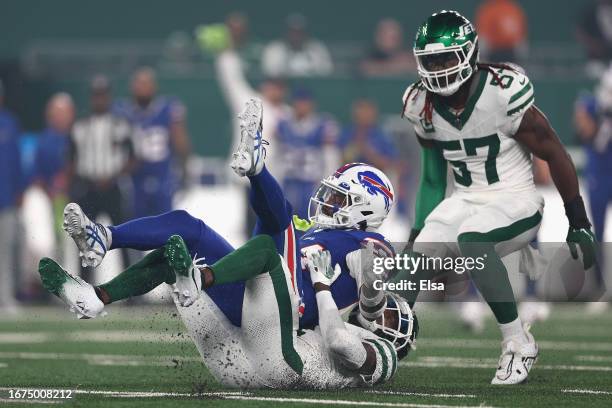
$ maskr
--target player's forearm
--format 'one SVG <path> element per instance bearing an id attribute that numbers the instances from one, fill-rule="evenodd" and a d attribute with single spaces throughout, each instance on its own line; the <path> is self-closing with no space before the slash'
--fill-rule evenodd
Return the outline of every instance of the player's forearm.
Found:
<path id="1" fill-rule="evenodd" d="M 335 358 L 344 366 L 350 369 L 357 370 L 361 369 L 366 361 L 367 353 L 360 339 L 350 333 L 346 328 L 344 323 L 341 318 L 337 307 L 329 290 L 318 290 L 316 296 L 319 318 L 319 326 L 325 345 Z"/>
<path id="2" fill-rule="evenodd" d="M 563 147 L 557 148 L 556 150 L 545 159 L 549 167 L 551 176 L 556 187 L 564 202 L 567 203 L 576 198 L 579 194 L 579 185 L 575 167 L 569 155 Z"/>
<path id="3" fill-rule="evenodd" d="M 234 50 L 226 50 L 217 57 L 215 64 L 217 77 L 222 91 L 231 109 L 237 112 L 241 110 L 245 101 L 256 94 L 255 90 L 250 85 L 246 79 L 242 68 L 242 64 L 239 56 Z"/>

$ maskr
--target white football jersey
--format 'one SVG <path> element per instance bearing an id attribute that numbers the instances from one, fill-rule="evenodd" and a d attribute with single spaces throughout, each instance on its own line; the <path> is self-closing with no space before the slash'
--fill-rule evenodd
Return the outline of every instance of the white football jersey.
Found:
<path id="1" fill-rule="evenodd" d="M 455 190 L 461 192 L 520 191 L 534 190 L 531 154 L 513 138 L 519 127 L 524 113 L 534 104 L 534 92 L 532 84 L 524 74 L 510 69 L 493 68 L 498 74 L 498 78 L 486 70 L 481 69 L 475 73 L 475 91 L 469 98 L 463 110 L 455 112 L 441 103 L 437 95 L 432 95 L 433 109 L 431 122 L 426 121 L 424 113 L 426 90 L 420 83 L 414 84 L 406 90 L 403 97 L 404 107 L 404 116 L 413 124 L 415 131 L 420 138 L 433 141 L 453 170 Z"/>
<path id="2" fill-rule="evenodd" d="M 346 323 L 347 328 L 352 334 L 361 338 L 363 342 L 371 344 L 376 354 L 376 368 L 372 376 L 364 376 L 348 370 L 333 359 L 325 347 L 324 341 L 318 326 L 313 330 L 306 330 L 297 337 L 296 348 L 304 364 L 303 372 L 298 382 L 298 388 L 331 389 L 377 385 L 390 380 L 396 372 L 398 367 L 398 360 L 396 351 L 390 341 L 383 339 L 364 329 L 351 324 Z"/>

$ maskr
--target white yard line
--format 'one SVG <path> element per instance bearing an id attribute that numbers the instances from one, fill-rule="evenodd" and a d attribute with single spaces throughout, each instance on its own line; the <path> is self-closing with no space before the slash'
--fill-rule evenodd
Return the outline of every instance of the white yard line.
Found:
<path id="1" fill-rule="evenodd" d="M 277 402 L 282 403 L 300 403 L 307 404 L 330 405 L 357 406 L 391 407 L 400 408 L 486 408 L 486 405 L 466 406 L 429 404 L 407 403 L 379 402 L 373 401 L 332 400 L 330 399 L 293 398 L 258 397 L 257 397 L 251 397 L 229 396 L 224 399 L 251 401 Z"/>
<path id="2" fill-rule="evenodd" d="M 500 349 L 500 344 L 499 340 L 485 339 L 457 339 L 427 338 L 418 339 L 418 345 L 424 349 L 431 348 L 447 348 L 470 349 Z M 556 350 L 587 351 L 612 351 L 612 342 L 606 342 L 572 341 L 561 341 L 539 340 L 538 343 L 541 349 Z"/>
<path id="3" fill-rule="evenodd" d="M 399 365 L 405 367 L 434 368 L 469 368 L 492 369 L 495 367 L 495 360 L 491 359 L 477 359 L 433 356 L 420 358 L 415 361 L 400 362 Z M 536 364 L 534 369 L 551 370 L 574 371 L 591 371 L 608 372 L 612 371 L 612 367 L 608 366 L 578 365 L 546 365 Z"/>
<path id="4" fill-rule="evenodd" d="M 612 356 L 591 355 L 579 355 L 574 357 L 574 359 L 578 361 L 597 362 L 612 362 Z"/>
<path id="5" fill-rule="evenodd" d="M 0 359 L 15 359 L 38 360 L 71 360 L 84 361 L 91 365 L 100 366 L 154 366 L 173 367 L 180 363 L 189 362 L 202 362 L 201 358 L 196 356 L 175 356 L 171 355 L 161 356 L 116 355 L 108 354 L 72 353 L 57 353 L 35 352 L 0 352 Z"/>
<path id="6" fill-rule="evenodd" d="M 141 330 L 137 331 L 119 330 L 80 330 L 66 333 L 58 331 L 26 332 L 0 332 L 0 344 L 5 343 L 17 344 L 40 343 L 50 341 L 73 342 L 103 342 L 107 343 L 126 342 L 143 342 L 160 343 L 193 342 L 186 332 L 178 334 L 156 331 Z M 450 339 L 421 337 L 418 342 L 420 347 L 427 349 L 453 348 L 458 349 L 499 349 L 501 343 L 496 339 Z M 612 342 L 590 341 L 561 341 L 541 340 L 537 341 L 541 349 L 556 350 L 612 352 Z"/>
<path id="7" fill-rule="evenodd" d="M 200 396 L 213 397 L 230 400 L 271 402 L 288 403 L 297 403 L 323 405 L 364 406 L 406 408 L 488 408 L 483 405 L 466 406 L 450 405 L 387 402 L 365 401 L 340 400 L 326 399 L 302 398 L 266 397 L 257 397 L 249 393 L 239 392 L 206 392 L 197 394 L 183 393 L 157 392 L 129 391 L 112 391 L 90 390 L 75 390 L 74 393 L 81 395 L 101 395 L 109 397 L 126 398 L 148 398 L 181 397 L 196 398 Z M 0 390 L 7 390 L 10 388 L 2 387 Z"/>
<path id="8" fill-rule="evenodd" d="M 54 331 L 32 332 L 0 332 L 0 344 L 25 344 L 51 342 L 106 342 L 104 343 L 131 342 L 165 343 L 188 342 L 193 342 L 186 332 L 179 335 L 172 333 L 157 331 L 106 330 L 90 331 L 82 330 L 68 332 Z"/>
<path id="9" fill-rule="evenodd" d="M 37 399 L 16 399 L 4 398 L 0 398 L 0 403 L 22 403 L 31 404 L 35 403 L 44 404 L 56 404 L 65 402 L 65 400 L 49 400 L 43 399 L 45 400 Z"/>
<path id="10" fill-rule="evenodd" d="M 591 390 L 585 389 L 564 389 L 560 391 L 564 392 L 562 393 L 581 394 L 604 395 L 612 395 L 612 392 L 610 391 Z"/>
<path id="11" fill-rule="evenodd" d="M 471 394 L 446 394 L 428 393 L 410 392 L 394 391 L 370 390 L 365 393 L 372 394 L 384 395 L 397 396 L 410 396 L 425 397 L 448 398 L 475 398 L 478 396 Z"/>

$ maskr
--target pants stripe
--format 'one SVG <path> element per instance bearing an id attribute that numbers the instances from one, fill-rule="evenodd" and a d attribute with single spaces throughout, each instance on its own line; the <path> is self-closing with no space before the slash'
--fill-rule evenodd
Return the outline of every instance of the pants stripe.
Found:
<path id="1" fill-rule="evenodd" d="M 301 375 L 303 368 L 303 363 L 293 344 L 293 306 L 291 300 L 290 294 L 285 275 L 282 265 L 279 265 L 270 272 L 278 308 L 280 321 L 281 339 L 281 347 L 283 356 L 288 365 L 297 373 Z"/>

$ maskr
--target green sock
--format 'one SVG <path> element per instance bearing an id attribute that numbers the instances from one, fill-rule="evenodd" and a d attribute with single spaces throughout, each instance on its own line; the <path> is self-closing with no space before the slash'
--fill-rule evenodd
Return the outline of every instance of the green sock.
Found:
<path id="1" fill-rule="evenodd" d="M 459 240 L 462 255 L 466 257 L 476 258 L 481 257 L 485 258 L 485 266 L 483 270 L 472 269 L 470 273 L 473 281 L 487 303 L 490 307 L 498 322 L 502 324 L 511 322 L 517 319 L 518 316 L 516 304 L 511 284 L 509 280 L 507 270 L 500 257 L 496 252 L 494 247 L 494 243 L 486 242 L 463 242 L 460 235 Z"/>
<path id="2" fill-rule="evenodd" d="M 214 274 L 214 284 L 219 284 L 235 282 L 244 282 L 260 274 L 272 271 L 275 267 L 279 266 L 281 261 L 274 242 L 272 238 L 268 235 L 258 235 L 236 250 L 222 258 L 210 267 Z"/>
<path id="3" fill-rule="evenodd" d="M 170 284 L 175 283 L 175 277 L 174 273 L 167 263 L 164 257 L 164 247 L 157 249 L 146 255 L 143 259 L 129 267 L 110 281 L 98 286 L 108 294 L 111 303 L 119 300 L 142 295 L 149 292 L 164 282 Z"/>

